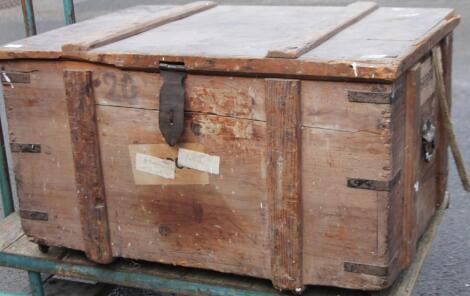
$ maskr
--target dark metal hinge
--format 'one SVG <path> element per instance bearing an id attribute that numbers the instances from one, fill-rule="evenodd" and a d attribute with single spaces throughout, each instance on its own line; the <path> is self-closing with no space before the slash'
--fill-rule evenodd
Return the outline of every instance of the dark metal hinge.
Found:
<path id="1" fill-rule="evenodd" d="M 10 143 L 11 150 L 12 152 L 31 153 L 40 153 L 41 151 L 41 145 L 39 144 L 26 144 L 14 143 Z"/>
<path id="2" fill-rule="evenodd" d="M 348 178 L 347 181 L 347 187 L 361 189 L 381 191 L 391 191 L 394 186 L 398 183 L 401 177 L 401 171 L 400 171 L 396 173 L 396 174 L 391 180 L 387 181 L 371 180 L 367 179 L 353 178 Z"/>
<path id="3" fill-rule="evenodd" d="M 183 64 L 160 63 L 160 74 L 164 81 L 160 90 L 159 103 L 159 128 L 165 140 L 170 146 L 174 146 L 179 142 L 184 130 L 184 116 L 185 94 L 184 81 L 186 77 L 186 72 Z"/>

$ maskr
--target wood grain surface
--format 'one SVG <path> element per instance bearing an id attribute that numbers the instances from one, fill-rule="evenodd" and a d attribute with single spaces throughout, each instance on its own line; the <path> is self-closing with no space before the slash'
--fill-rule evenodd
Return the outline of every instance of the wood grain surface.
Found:
<path id="1" fill-rule="evenodd" d="M 92 84 L 92 71 L 64 71 L 64 77 L 65 91 L 72 143 L 72 152 L 74 161 L 77 192 L 77 198 L 79 202 L 80 219 L 85 247 L 85 251 L 91 260 L 101 263 L 110 263 L 113 259 L 109 231 L 105 192 L 105 186 L 103 182 L 100 154 L 100 148 L 96 118 L 95 103 Z"/>
<path id="2" fill-rule="evenodd" d="M 287 80 L 267 79 L 266 83 L 267 145 L 267 190 L 270 215 L 271 265 L 271 275 L 273 283 L 278 289 L 303 290 L 302 267 L 302 250 L 303 238 L 302 224 L 301 159 L 301 132 L 300 91 L 301 83 L 297 80 Z"/>

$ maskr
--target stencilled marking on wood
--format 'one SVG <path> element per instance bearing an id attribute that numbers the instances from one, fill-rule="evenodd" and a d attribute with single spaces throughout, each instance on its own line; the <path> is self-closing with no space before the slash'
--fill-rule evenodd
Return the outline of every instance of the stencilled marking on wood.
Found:
<path id="1" fill-rule="evenodd" d="M 93 81 L 97 94 L 101 95 L 104 100 L 112 102 L 113 101 L 118 101 L 127 102 L 131 104 L 135 103 L 135 102 L 138 97 L 138 90 L 136 82 L 130 73 L 122 72 L 117 73 L 113 72 L 105 72 L 100 75 Z"/>
<path id="2" fill-rule="evenodd" d="M 24 210 L 20 210 L 20 217 L 23 219 L 41 221 L 48 221 L 48 213 L 38 211 Z"/>
<path id="3" fill-rule="evenodd" d="M 219 173 L 220 157 L 200 152 L 182 148 L 180 148 L 178 152 L 178 166 L 189 168 L 208 173 L 218 175 Z"/>
<path id="4" fill-rule="evenodd" d="M 384 266 L 379 266 L 363 264 L 349 262 L 345 262 L 344 265 L 344 270 L 347 272 L 357 273 L 384 277 L 388 275 L 388 267 Z"/>
<path id="5" fill-rule="evenodd" d="M 202 185 L 209 184 L 209 173 L 183 167 L 177 165 L 178 148 L 172 147 L 166 144 L 130 144 L 129 149 L 130 157 L 135 185 L 186 185 L 190 184 L 193 185 L 200 184 Z M 175 176 L 173 179 L 169 179 L 146 172 L 141 171 L 136 169 L 136 156 L 138 153 L 165 160 L 172 161 L 176 167 L 175 170 Z M 197 143 L 184 143 L 179 145 L 180 147 L 184 147 L 195 151 L 204 152 L 204 146 Z"/>
<path id="6" fill-rule="evenodd" d="M 401 171 L 400 171 L 389 181 L 383 181 L 366 179 L 356 178 L 349 178 L 347 181 L 347 187 L 361 189 L 381 191 L 391 191 L 395 184 L 397 184 L 400 179 L 401 175 Z"/>
<path id="7" fill-rule="evenodd" d="M 166 179 L 175 179 L 175 172 L 176 168 L 175 161 L 171 160 L 163 159 L 149 155 L 137 153 L 135 163 L 136 170 L 154 175 L 159 176 Z"/>

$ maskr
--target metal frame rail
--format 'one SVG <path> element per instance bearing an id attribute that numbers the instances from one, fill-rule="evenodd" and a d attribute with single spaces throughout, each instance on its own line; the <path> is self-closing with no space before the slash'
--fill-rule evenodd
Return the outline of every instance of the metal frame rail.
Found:
<path id="1" fill-rule="evenodd" d="M 191 295 L 234 296 L 274 296 L 287 295 L 273 289 L 269 282 L 246 278 L 220 274 L 212 272 L 205 272 L 194 270 L 187 272 L 192 276 L 187 276 L 183 273 L 178 276 L 177 268 L 165 267 L 159 271 L 159 267 L 140 269 L 119 268 L 115 264 L 104 266 L 96 265 L 86 261 L 82 254 L 82 259 L 78 261 L 57 260 L 47 256 L 37 257 L 26 254 L 17 254 L 2 251 L 1 242 L 0 243 L 0 266 L 19 269 L 27 271 L 31 290 L 30 294 L 0 291 L 0 296 L 45 296 L 41 277 L 41 273 L 56 274 L 106 283 L 147 289 L 162 292 Z M 426 256 L 448 203 L 448 196 L 446 200 L 437 211 L 427 231 L 421 239 L 414 262 L 400 277 L 391 288 L 381 292 L 347 291 L 335 289 L 321 288 L 306 291 L 305 295 L 309 296 L 330 295 L 365 295 L 388 296 L 396 295 L 405 296 L 411 294 Z M 19 217 L 14 213 L 14 204 L 12 196 L 5 150 L 5 137 L 2 137 L 0 144 L 0 189 L 2 197 L 3 213 L 7 220 L 17 219 L 19 224 Z M 31 36 L 37 33 L 32 0 L 21 0 L 26 35 Z M 66 25 L 75 23 L 74 0 L 63 0 L 64 18 Z M 9 234 L 10 230 L 0 228 L 0 238 L 2 233 Z M 4 102 L 2 86 L 0 84 L 0 100 Z M 238 286 L 233 283 L 240 282 Z"/>

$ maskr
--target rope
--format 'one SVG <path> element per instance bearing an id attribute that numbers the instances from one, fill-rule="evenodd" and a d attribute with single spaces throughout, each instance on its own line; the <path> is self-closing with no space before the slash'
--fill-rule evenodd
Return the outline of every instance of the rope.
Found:
<path id="1" fill-rule="evenodd" d="M 444 74 L 442 62 L 442 57 L 441 48 L 438 46 L 432 49 L 432 55 L 433 67 L 436 79 L 436 85 L 437 91 L 440 107 L 443 117 L 443 123 L 447 133 L 449 137 L 449 143 L 457 169 L 460 178 L 465 191 L 470 192 L 470 184 L 467 173 L 465 169 L 464 162 L 458 146 L 453 126 L 451 121 L 446 90 L 444 80 Z"/>

